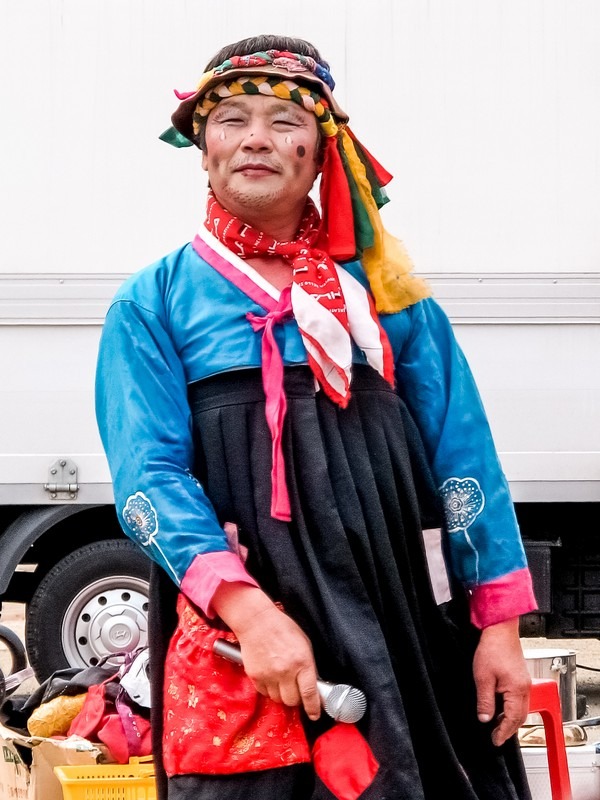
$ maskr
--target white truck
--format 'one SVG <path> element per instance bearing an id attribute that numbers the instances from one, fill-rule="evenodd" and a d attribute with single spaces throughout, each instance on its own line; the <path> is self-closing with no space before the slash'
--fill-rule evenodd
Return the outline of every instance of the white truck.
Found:
<path id="1" fill-rule="evenodd" d="M 300 15 L 277 0 L 258 0 L 252 15 L 242 0 L 227 3 L 144 0 L 35 0 L 1 6 L 0 84 L 2 88 L 2 228 L 0 254 L 0 600 L 27 603 L 27 654 L 40 679 L 62 666 L 93 664 L 104 655 L 145 643 L 148 561 L 122 534 L 115 514 L 109 473 L 95 425 L 93 390 L 97 344 L 109 300 L 125 277 L 191 238 L 202 219 L 205 181 L 196 151 L 175 151 L 157 140 L 176 104 L 172 89 L 192 89 L 205 61 L 224 43 L 266 31 L 308 37 L 331 62 L 338 96 L 360 138 L 396 177 L 389 188 L 392 202 L 384 211 L 386 227 L 405 240 L 419 273 L 429 277 L 436 297 L 448 313 L 477 379 L 513 495 L 537 589 L 540 613 L 523 620 L 523 634 L 600 637 L 600 138 L 600 6 L 593 0 L 532 0 L 512 5 L 500 0 L 372 0 L 305 0 Z"/>

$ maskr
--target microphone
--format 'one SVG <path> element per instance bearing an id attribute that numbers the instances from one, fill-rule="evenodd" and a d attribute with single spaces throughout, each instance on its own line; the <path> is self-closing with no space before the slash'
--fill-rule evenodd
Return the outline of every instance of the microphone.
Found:
<path id="1" fill-rule="evenodd" d="M 335 684 L 317 678 L 317 686 L 322 706 L 326 713 L 336 721 L 348 723 L 354 723 L 362 718 L 366 710 L 367 702 L 364 693 L 360 690 L 348 684 Z M 243 667 L 243 663 L 239 645 L 227 641 L 223 639 L 216 639 L 213 645 L 213 652 Z"/>

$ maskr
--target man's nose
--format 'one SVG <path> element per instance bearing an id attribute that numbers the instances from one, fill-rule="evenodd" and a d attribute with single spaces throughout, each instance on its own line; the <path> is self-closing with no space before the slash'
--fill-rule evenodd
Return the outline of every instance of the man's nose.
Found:
<path id="1" fill-rule="evenodd" d="M 243 148 L 251 151 L 264 150 L 268 150 L 272 149 L 272 142 L 269 129 L 267 125 L 260 121 L 255 121 L 250 124 L 247 129 L 243 144 Z"/>

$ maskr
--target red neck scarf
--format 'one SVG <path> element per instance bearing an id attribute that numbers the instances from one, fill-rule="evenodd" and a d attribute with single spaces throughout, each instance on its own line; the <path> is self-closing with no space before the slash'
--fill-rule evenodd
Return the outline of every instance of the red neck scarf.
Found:
<path id="1" fill-rule="evenodd" d="M 329 398 L 341 407 L 346 407 L 349 401 L 352 354 L 352 338 L 363 350 L 368 362 L 393 385 L 393 360 L 387 336 L 381 327 L 372 301 L 366 290 L 346 272 L 342 278 L 347 287 L 343 292 L 340 278 L 341 273 L 327 253 L 317 247 L 320 231 L 320 216 L 309 198 L 294 241 L 279 241 L 245 223 L 225 210 L 211 193 L 208 198 L 206 228 L 234 254 L 244 259 L 260 256 L 280 256 L 292 266 L 291 306 L 308 354 L 308 362 L 317 380 Z"/>

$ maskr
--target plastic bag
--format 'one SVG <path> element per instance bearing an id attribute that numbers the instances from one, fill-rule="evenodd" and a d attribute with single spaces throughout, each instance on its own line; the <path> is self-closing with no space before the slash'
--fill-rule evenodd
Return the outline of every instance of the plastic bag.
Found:
<path id="1" fill-rule="evenodd" d="M 103 742 L 117 762 L 126 764 L 130 757 L 150 755 L 152 751 L 150 722 L 148 709 L 134 702 L 120 682 L 129 671 L 141 652 L 125 654 L 125 662 L 119 671 L 103 682 L 89 687 L 86 697 L 80 712 L 72 721 L 68 731 L 69 735 L 78 735 L 89 740 Z"/>

